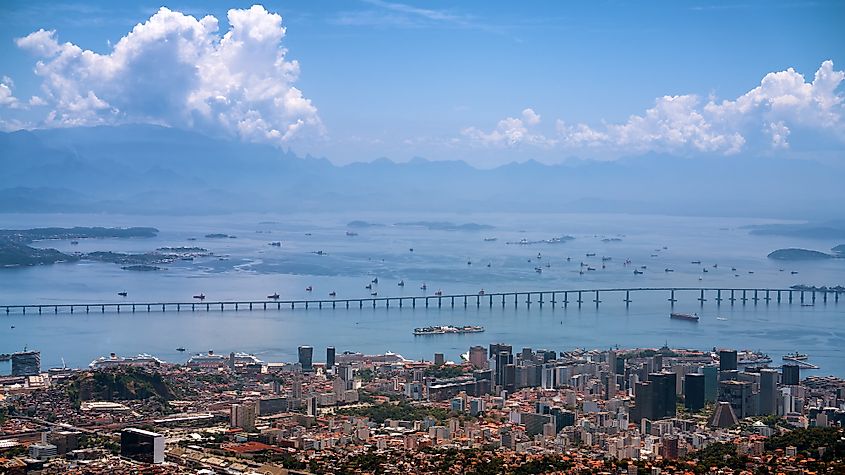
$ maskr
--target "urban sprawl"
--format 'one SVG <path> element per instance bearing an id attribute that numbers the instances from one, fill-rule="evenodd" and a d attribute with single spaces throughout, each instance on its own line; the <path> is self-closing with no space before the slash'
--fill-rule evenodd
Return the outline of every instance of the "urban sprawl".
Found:
<path id="1" fill-rule="evenodd" d="M 59 368 L 42 371 L 38 351 L 10 354 L 12 375 L 0 377 L 0 474 L 299 474 L 303 473 L 464 474 L 602 473 L 607 474 L 778 474 L 845 473 L 845 381 L 840 378 L 802 375 L 803 355 L 792 355 L 775 369 L 766 355 L 729 349 L 617 349 L 555 351 L 498 344 L 471 347 L 456 363 L 437 353 L 431 361 L 412 361 L 393 353 L 367 355 L 328 348 L 317 363 L 312 346 L 302 346 L 294 363 L 265 362 L 245 353 L 217 354 L 211 351 L 192 356 L 183 364 L 169 364 L 149 355 L 102 357 L 83 370 Z"/>

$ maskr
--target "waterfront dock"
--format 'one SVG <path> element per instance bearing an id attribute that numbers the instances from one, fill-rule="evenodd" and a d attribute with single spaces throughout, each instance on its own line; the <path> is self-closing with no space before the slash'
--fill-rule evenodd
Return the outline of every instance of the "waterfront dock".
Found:
<path id="1" fill-rule="evenodd" d="M 401 296 L 282 300 L 248 300 L 157 302 L 128 302 L 0 305 L 0 313 L 11 314 L 107 313 L 206 311 L 225 311 L 340 308 L 344 309 L 369 307 L 376 308 L 443 308 L 495 306 L 519 308 L 544 307 L 562 307 L 592 305 L 598 308 L 602 302 L 617 300 L 628 306 L 633 305 L 635 296 L 648 293 L 664 295 L 671 308 L 683 298 L 687 301 L 692 300 L 702 307 L 709 301 L 720 307 L 724 302 L 730 305 L 787 304 L 814 305 L 818 302 L 838 304 L 842 292 L 835 290 L 805 290 L 766 288 L 639 287 L 635 288 L 621 288 L 495 292 L 465 294 Z"/>

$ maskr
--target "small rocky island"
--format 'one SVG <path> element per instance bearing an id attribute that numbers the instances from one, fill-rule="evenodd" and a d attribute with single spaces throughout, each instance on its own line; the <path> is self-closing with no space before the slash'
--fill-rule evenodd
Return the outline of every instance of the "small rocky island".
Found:
<path id="1" fill-rule="evenodd" d="M 769 253 L 767 257 L 771 259 L 787 261 L 814 260 L 821 260 L 834 258 L 835 256 L 823 252 L 812 250 L 796 248 L 788 248 L 786 249 L 779 249 Z"/>

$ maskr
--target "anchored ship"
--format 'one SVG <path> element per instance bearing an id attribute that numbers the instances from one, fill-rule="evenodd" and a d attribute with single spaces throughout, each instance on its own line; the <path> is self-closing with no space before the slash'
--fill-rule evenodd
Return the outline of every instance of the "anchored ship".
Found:
<path id="1" fill-rule="evenodd" d="M 478 326 L 470 326 L 470 325 L 458 327 L 449 325 L 443 326 L 432 326 L 419 328 L 415 328 L 413 333 L 417 336 L 424 335 L 434 335 L 451 333 L 455 333 L 459 334 L 464 333 L 479 333 L 484 331 L 484 327 Z"/>
<path id="2" fill-rule="evenodd" d="M 674 312 L 670 314 L 670 319 L 676 319 L 689 321 L 698 322 L 700 317 L 696 314 L 690 314 Z"/>

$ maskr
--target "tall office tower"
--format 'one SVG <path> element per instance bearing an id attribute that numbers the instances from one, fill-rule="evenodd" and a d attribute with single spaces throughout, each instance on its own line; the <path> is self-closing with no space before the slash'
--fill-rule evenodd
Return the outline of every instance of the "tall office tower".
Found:
<path id="1" fill-rule="evenodd" d="M 499 386 L 505 386 L 506 382 L 506 368 L 512 361 L 512 355 L 508 351 L 502 350 L 495 356 L 495 384 Z"/>
<path id="2" fill-rule="evenodd" d="M 311 371 L 313 368 L 313 347 L 309 346 L 300 346 L 298 349 L 299 362 L 301 366 L 303 371 Z"/>
<path id="3" fill-rule="evenodd" d="M 441 366 L 446 363 L 445 362 L 445 358 L 443 353 L 435 353 L 434 356 L 434 365 L 437 366 Z"/>
<path id="4" fill-rule="evenodd" d="M 637 382 L 635 385 L 635 405 L 631 413 L 632 418 L 637 421 L 644 419 L 655 420 L 654 407 L 653 383 L 649 381 L 644 382 Z"/>
<path id="5" fill-rule="evenodd" d="M 609 373 L 615 375 L 617 371 L 616 358 L 617 360 L 616 352 L 613 350 L 609 350 L 607 353 L 607 361 L 606 361 Z"/>
<path id="6" fill-rule="evenodd" d="M 649 375 L 649 381 L 653 383 L 654 399 L 654 411 L 656 419 L 660 419 L 670 417 L 675 417 L 676 413 L 676 405 L 677 401 L 676 386 L 677 375 L 674 373 L 653 373 Z"/>
<path id="7" fill-rule="evenodd" d="M 338 367 L 338 376 L 343 380 L 348 382 L 352 382 L 354 377 L 354 369 L 351 365 L 347 364 L 343 364 Z"/>
<path id="8" fill-rule="evenodd" d="M 317 417 L 318 415 L 318 398 L 315 396 L 308 396 L 306 403 L 306 412 L 308 416 Z"/>
<path id="9" fill-rule="evenodd" d="M 732 371 L 737 370 L 737 350 L 719 350 L 719 371 Z"/>
<path id="10" fill-rule="evenodd" d="M 705 392 L 705 402 L 714 402 L 717 400 L 718 386 L 718 367 L 714 366 L 705 366 L 701 369 L 704 376 Z"/>
<path id="11" fill-rule="evenodd" d="M 500 352 L 504 351 L 508 353 L 508 354 L 512 354 L 512 346 L 501 343 L 491 343 L 489 346 L 489 350 L 488 357 L 492 359 L 497 357 Z"/>
<path id="12" fill-rule="evenodd" d="M 685 394 L 685 408 L 690 411 L 699 411 L 705 406 L 705 374 L 689 373 L 685 375 L 685 382 L 684 386 Z"/>
<path id="13" fill-rule="evenodd" d="M 759 415 L 768 415 L 777 414 L 777 383 L 778 373 L 776 369 L 760 369 L 760 382 L 759 405 Z"/>
<path id="14" fill-rule="evenodd" d="M 486 350 L 481 346 L 474 346 L 469 349 L 469 361 L 475 369 L 486 369 L 488 365 L 486 354 Z"/>
<path id="15" fill-rule="evenodd" d="M 29 376 L 38 375 L 40 372 L 40 352 L 36 351 L 29 351 L 27 352 L 23 352 L 13 353 L 11 356 L 11 376 Z"/>
<path id="16" fill-rule="evenodd" d="M 800 367 L 796 364 L 784 364 L 782 367 L 782 384 L 786 386 L 794 386 L 800 384 Z"/>
<path id="17" fill-rule="evenodd" d="M 663 355 L 661 354 L 657 354 L 652 358 L 653 366 L 651 372 L 658 372 L 662 371 L 663 365 Z"/>
<path id="18" fill-rule="evenodd" d="M 336 348 L 332 346 L 329 346 L 326 350 L 326 369 L 332 369 L 335 365 Z"/>
<path id="19" fill-rule="evenodd" d="M 736 415 L 739 419 L 754 415 L 752 396 L 752 383 L 747 381 L 740 381 L 730 380 L 720 382 L 718 400 L 722 402 L 728 402 Z"/>

